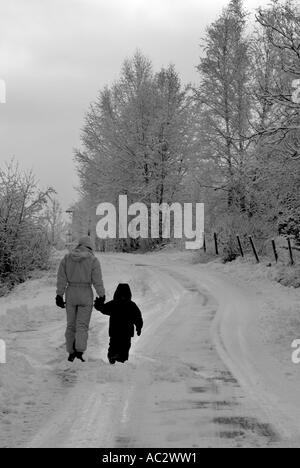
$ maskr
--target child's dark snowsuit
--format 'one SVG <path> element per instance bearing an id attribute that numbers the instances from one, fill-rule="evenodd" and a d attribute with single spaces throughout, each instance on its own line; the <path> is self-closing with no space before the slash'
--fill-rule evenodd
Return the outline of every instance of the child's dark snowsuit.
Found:
<path id="1" fill-rule="evenodd" d="M 98 309 L 104 314 L 110 316 L 109 331 L 110 340 L 108 352 L 108 359 L 112 364 L 116 361 L 123 362 L 127 361 L 129 357 L 129 352 L 131 345 L 131 339 L 134 335 L 134 326 L 139 336 L 143 326 L 143 321 L 141 312 L 136 304 L 131 299 L 132 296 L 130 288 L 128 284 L 119 284 L 115 292 L 113 300 L 105 304 L 99 305 Z"/>

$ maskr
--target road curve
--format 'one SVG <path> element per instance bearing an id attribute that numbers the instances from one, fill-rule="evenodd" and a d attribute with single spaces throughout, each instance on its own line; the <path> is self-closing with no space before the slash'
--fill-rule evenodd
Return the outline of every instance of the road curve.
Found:
<path id="1" fill-rule="evenodd" d="M 96 358 L 85 364 L 63 369 L 54 369 L 66 382 L 66 396 L 62 405 L 58 407 L 52 417 L 25 446 L 30 447 L 274 447 L 286 445 L 284 432 L 271 412 L 253 392 L 247 390 L 247 383 L 230 360 L 230 353 L 226 353 L 220 339 L 220 321 L 218 315 L 220 295 L 217 299 L 207 275 L 200 277 L 193 266 L 157 262 L 152 256 L 116 256 L 110 261 L 128 263 L 128 267 L 137 272 L 147 270 L 147 274 L 160 283 L 166 299 L 147 312 L 145 319 L 145 329 L 142 337 L 134 342 L 130 363 L 124 366 L 119 365 L 111 367 L 104 361 L 105 348 L 101 343 L 105 342 L 106 329 L 96 324 L 91 337 L 91 347 L 96 357 L 99 348 L 101 358 Z"/>

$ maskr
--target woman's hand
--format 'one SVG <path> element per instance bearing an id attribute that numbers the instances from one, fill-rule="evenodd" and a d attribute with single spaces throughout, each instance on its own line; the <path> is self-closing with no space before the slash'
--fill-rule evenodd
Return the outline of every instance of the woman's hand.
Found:
<path id="1" fill-rule="evenodd" d="M 62 296 L 58 295 L 56 297 L 56 303 L 57 307 L 63 308 L 64 310 L 65 306 L 65 303 Z"/>

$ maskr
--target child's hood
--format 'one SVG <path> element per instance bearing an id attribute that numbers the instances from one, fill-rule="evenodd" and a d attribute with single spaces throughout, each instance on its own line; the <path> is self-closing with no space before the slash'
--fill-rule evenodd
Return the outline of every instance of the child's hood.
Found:
<path id="1" fill-rule="evenodd" d="M 117 301 L 131 301 L 132 295 L 131 290 L 129 284 L 125 283 L 120 283 L 117 287 L 115 292 L 114 295 L 114 300 Z"/>

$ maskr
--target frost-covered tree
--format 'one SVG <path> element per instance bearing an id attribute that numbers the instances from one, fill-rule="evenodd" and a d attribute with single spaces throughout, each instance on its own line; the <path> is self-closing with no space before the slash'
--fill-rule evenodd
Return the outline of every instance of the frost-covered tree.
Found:
<path id="1" fill-rule="evenodd" d="M 186 162 L 189 152 L 190 115 L 189 110 L 191 100 L 187 89 L 182 86 L 178 75 L 172 65 L 154 74 L 151 62 L 138 51 L 133 58 L 124 62 L 119 80 L 112 86 L 101 91 L 97 100 L 91 104 L 82 133 L 83 148 L 75 154 L 81 185 L 81 193 L 95 206 L 101 201 L 117 202 L 119 194 L 126 194 L 130 202 L 142 201 L 147 204 L 154 202 L 169 202 L 174 199 L 186 170 Z"/>
<path id="2" fill-rule="evenodd" d="M 246 30 L 245 14 L 240 0 L 230 2 L 221 15 L 208 29 L 203 45 L 201 62 L 198 67 L 200 83 L 195 94 L 198 104 L 197 149 L 194 164 L 194 179 L 206 204 L 206 219 L 208 226 L 224 234 L 225 242 L 231 244 L 230 237 L 236 248 L 235 233 L 254 234 L 261 242 L 279 232 L 290 233 L 299 231 L 296 225 L 300 218 L 299 211 L 299 114 L 300 101 L 298 92 L 300 40 L 299 27 L 299 11 L 293 1 L 281 2 L 274 0 L 271 5 L 259 10 L 256 15 L 256 31 Z"/>
<path id="3" fill-rule="evenodd" d="M 290 1 L 283 3 L 273 0 L 272 5 L 264 9 L 259 9 L 256 18 L 260 27 L 258 40 L 263 42 L 266 46 L 266 57 L 265 64 L 270 66 L 264 69 L 267 74 L 267 81 L 262 77 L 258 80 L 261 90 L 259 97 L 269 109 L 268 119 L 261 122 L 261 126 L 258 130 L 260 134 L 272 136 L 271 142 L 278 144 L 291 158 L 300 158 L 299 147 L 300 139 L 300 91 L 300 43 L 300 13 L 295 3 Z"/>
<path id="4" fill-rule="evenodd" d="M 55 192 L 52 188 L 42 191 L 38 188 L 36 180 L 32 172 L 26 173 L 22 172 L 14 160 L 0 168 L 0 284 L 14 284 L 25 280 L 30 270 L 37 268 L 44 267 L 47 262 L 50 250 L 50 245 L 48 241 L 46 227 L 44 221 L 43 212 L 50 196 Z"/>
<path id="5" fill-rule="evenodd" d="M 300 201 L 300 169 L 299 165 L 300 153 L 300 101 L 297 89 L 300 89 L 300 16 L 296 3 L 290 1 L 284 2 L 273 1 L 271 5 L 263 9 L 259 9 L 256 17 L 258 26 L 253 42 L 253 55 L 255 114 L 254 128 L 255 148 L 255 166 L 252 171 L 253 177 L 253 206 L 267 226 L 273 230 L 277 230 L 281 233 L 295 234 L 299 241 Z"/>
<path id="6" fill-rule="evenodd" d="M 222 191 L 226 196 L 226 200 L 229 207 L 239 204 L 242 210 L 244 208 L 243 185 L 244 168 L 249 146 L 249 134 L 251 115 L 250 76 L 249 42 L 245 34 L 246 22 L 246 16 L 240 0 L 231 0 L 228 7 L 224 9 L 221 15 L 208 29 L 202 44 L 203 55 L 198 66 L 200 84 L 196 91 L 196 97 L 199 109 L 199 158 L 204 160 L 206 164 L 201 164 L 202 168 L 209 168 L 213 166 L 214 170 L 207 173 L 204 169 L 199 183 Z"/>

